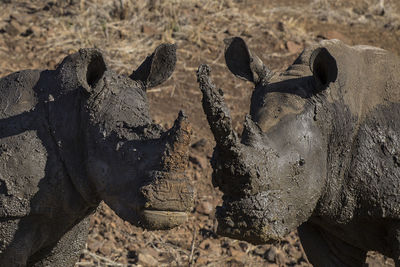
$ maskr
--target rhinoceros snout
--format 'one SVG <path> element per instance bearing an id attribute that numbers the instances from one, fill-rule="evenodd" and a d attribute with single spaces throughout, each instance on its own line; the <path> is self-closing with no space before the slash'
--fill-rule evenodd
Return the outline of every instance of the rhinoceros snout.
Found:
<path id="1" fill-rule="evenodd" d="M 141 195 L 144 199 L 144 203 L 142 213 L 142 223 L 144 227 L 151 229 L 166 229 L 174 227 L 183 223 L 187 220 L 189 213 L 193 207 L 194 203 L 194 190 L 190 180 L 182 173 L 156 171 L 152 173 L 153 178 L 153 182 L 140 188 Z"/>
<path id="2" fill-rule="evenodd" d="M 165 145 L 165 150 L 162 155 L 160 170 L 150 172 L 149 177 L 150 183 L 141 187 L 140 192 L 144 200 L 144 206 L 142 212 L 142 223 L 144 227 L 152 229 L 166 229 L 174 227 L 186 221 L 189 213 L 194 205 L 194 191 L 191 180 L 185 173 L 186 168 L 188 164 L 188 154 L 191 132 L 191 126 L 183 112 L 180 112 L 172 128 L 164 134 L 163 138 Z"/>
<path id="3" fill-rule="evenodd" d="M 254 244 L 258 244 L 273 243 L 283 238 L 287 234 L 287 230 L 281 222 L 280 214 L 283 214 L 284 210 L 281 204 L 271 192 L 262 192 L 252 196 L 240 197 L 224 196 L 223 206 L 217 207 L 216 216 L 218 223 L 217 233 L 224 236 L 247 241 Z M 278 201 L 270 201 L 273 199 Z"/>

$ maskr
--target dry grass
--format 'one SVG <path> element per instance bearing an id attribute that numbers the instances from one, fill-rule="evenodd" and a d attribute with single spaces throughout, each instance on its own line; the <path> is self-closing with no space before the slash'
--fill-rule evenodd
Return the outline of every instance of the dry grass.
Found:
<path id="1" fill-rule="evenodd" d="M 245 35 L 249 41 L 258 33 L 269 33 L 275 38 L 283 38 L 272 31 L 275 22 L 282 21 L 286 25 L 285 38 L 309 41 L 308 32 L 304 29 L 306 20 L 323 18 L 329 21 L 351 23 L 370 23 L 364 17 L 353 12 L 350 6 L 334 10 L 330 0 L 316 0 L 294 6 L 283 0 L 281 4 L 263 5 L 259 1 L 209 0 L 136 1 L 118 0 L 82 0 L 72 6 L 67 3 L 76 1 L 57 1 L 48 12 L 41 12 L 48 2 L 36 0 L 29 2 L 18 0 L 7 6 L 0 18 L 4 22 L 22 9 L 40 13 L 39 17 L 23 26 L 34 28 L 34 33 L 30 36 L 21 38 L 26 44 L 21 51 L 13 51 L 13 46 L 1 45 L 0 55 L 3 59 L 7 55 L 10 60 L 1 62 L 0 76 L 22 68 L 30 68 L 43 67 L 43 61 L 51 68 L 67 54 L 74 52 L 83 47 L 98 47 L 104 51 L 111 67 L 119 71 L 129 73 L 149 53 L 161 42 L 179 43 L 180 52 L 190 57 L 207 57 L 207 52 L 221 50 L 222 40 L 228 35 Z M 391 8 L 387 7 L 385 19 L 391 21 L 398 20 L 398 14 L 390 12 Z M 372 11 L 381 6 L 383 1 L 371 1 L 368 10 Z M 220 61 L 221 54 L 211 61 L 215 64 Z M 28 56 L 31 62 L 22 61 Z M 17 19 L 25 20 L 19 15 Z M 185 67 L 192 71 L 193 67 Z M 254 5 L 254 9 L 247 8 Z"/>
<path id="2" fill-rule="evenodd" d="M 178 43 L 180 52 L 186 60 L 178 63 L 187 71 L 193 71 L 196 66 L 191 66 L 190 62 L 209 58 L 212 64 L 223 64 L 222 56 L 222 41 L 225 37 L 235 35 L 245 36 L 251 44 L 253 38 L 259 39 L 258 35 L 267 33 L 276 39 L 286 39 L 305 43 L 312 42 L 306 28 L 308 21 L 321 19 L 338 23 L 371 23 L 365 16 L 353 12 L 354 7 L 351 5 L 338 9 L 333 8 L 335 1 L 328 0 L 301 1 L 295 6 L 289 1 L 267 1 L 264 5 L 261 1 L 241 0 L 243 1 L 227 0 L 218 1 L 210 0 L 173 0 L 169 1 L 153 0 L 144 1 L 108 0 L 53 1 L 54 5 L 49 5 L 47 1 L 36 0 L 32 1 L 17 0 L 6 6 L 0 17 L 0 29 L 12 16 L 21 24 L 23 29 L 30 29 L 34 31 L 30 36 L 17 38 L 15 45 L 7 43 L 6 39 L 0 41 L 0 58 L 9 58 L 0 62 L 0 76 L 20 69 L 29 68 L 52 68 L 66 55 L 84 47 L 97 47 L 103 50 L 110 66 L 120 72 L 129 73 L 161 42 Z M 385 22 L 399 22 L 399 15 L 392 7 L 390 1 L 386 1 Z M 360 1 L 361 5 L 368 4 L 367 15 L 376 10 L 384 4 L 383 0 Z M 277 22 L 283 22 L 285 29 L 284 34 L 276 34 L 275 27 Z M 30 21 L 21 14 L 21 10 L 33 13 Z M 50 12 L 41 12 L 48 7 Z M 209 54 L 218 55 L 211 59 Z M 271 53 L 271 57 L 280 55 Z M 35 16 L 35 12 L 41 15 Z"/>

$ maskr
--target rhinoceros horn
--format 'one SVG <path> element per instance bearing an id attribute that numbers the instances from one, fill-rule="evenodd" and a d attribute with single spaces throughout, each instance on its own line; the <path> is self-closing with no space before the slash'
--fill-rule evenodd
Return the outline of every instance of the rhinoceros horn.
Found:
<path id="1" fill-rule="evenodd" d="M 188 121 L 186 115 L 181 111 L 180 111 L 177 119 L 176 119 L 172 128 L 166 132 L 164 137 L 165 143 L 165 150 L 162 159 L 162 170 L 169 172 L 183 172 L 188 164 L 188 150 L 190 142 L 190 138 L 192 131 L 191 126 Z"/>
<path id="2" fill-rule="evenodd" d="M 254 121 L 247 115 L 245 119 L 243 134 L 241 141 L 232 126 L 232 121 L 227 107 L 224 102 L 222 91 L 216 89 L 209 76 L 210 72 L 210 68 L 206 65 L 201 65 L 198 70 L 197 75 L 200 88 L 203 94 L 202 105 L 216 142 L 216 147 L 211 163 L 214 170 L 212 179 L 214 186 L 218 186 L 225 194 L 236 197 L 244 192 L 251 194 L 258 193 L 263 186 L 263 181 L 257 178 L 259 175 L 260 169 L 256 167 L 256 163 L 263 159 L 262 151 L 258 151 L 257 146 L 263 137 L 262 131 Z M 233 182 L 236 186 L 231 186 Z"/>
<path id="3" fill-rule="evenodd" d="M 215 85 L 212 82 L 210 78 L 210 68 L 206 65 L 201 65 L 197 71 L 197 75 L 200 88 L 203 94 L 202 105 L 207 117 L 208 122 L 218 147 L 223 150 L 228 151 L 233 151 L 232 149 L 239 146 L 240 141 L 237 134 L 233 128 L 229 110 L 224 102 L 222 90 L 217 90 Z"/>
<path id="4" fill-rule="evenodd" d="M 144 186 L 140 189 L 145 201 L 142 217 L 142 221 L 147 228 L 152 229 L 168 229 L 183 223 L 187 220 L 187 214 L 193 206 L 194 200 L 193 196 L 194 192 L 191 182 L 185 174 L 185 170 L 188 163 L 188 154 L 191 132 L 191 127 L 185 115 L 181 111 L 172 128 L 165 133 L 161 139 L 164 150 L 161 160 L 161 169 L 151 173 L 152 177 L 152 182 Z"/>
<path id="5" fill-rule="evenodd" d="M 217 90 L 210 77 L 210 68 L 206 65 L 201 65 L 198 70 L 197 75 L 200 88 L 203 94 L 202 104 L 208 120 L 209 124 L 219 148 L 227 151 L 238 150 L 240 146 L 240 141 L 237 134 L 233 128 L 229 110 L 224 101 L 222 90 Z M 243 135 L 242 139 L 245 145 L 251 145 L 258 141 L 262 138 L 261 130 L 257 124 L 251 119 L 250 115 L 246 115 L 244 125 Z"/>
<path id="6" fill-rule="evenodd" d="M 242 136 L 242 143 L 249 146 L 253 146 L 258 143 L 261 142 L 263 138 L 262 131 L 258 124 L 254 122 L 249 114 L 247 114 L 245 118 L 243 131 Z"/>

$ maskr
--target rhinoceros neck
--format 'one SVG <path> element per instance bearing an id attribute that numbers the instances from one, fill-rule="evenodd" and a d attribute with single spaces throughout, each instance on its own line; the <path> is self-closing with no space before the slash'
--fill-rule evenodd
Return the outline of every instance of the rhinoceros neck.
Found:
<path id="1" fill-rule="evenodd" d="M 321 104 L 327 111 L 323 119 L 328 142 L 328 161 L 327 186 L 318 206 L 318 213 L 337 221 L 344 222 L 351 220 L 357 208 L 357 199 L 350 184 L 355 177 L 353 173 L 355 168 L 354 160 L 360 153 L 357 147 L 360 135 L 365 131 L 364 126 L 369 117 L 381 106 L 390 106 L 390 101 L 395 102 L 400 101 L 400 94 L 398 93 L 399 75 L 400 66 L 398 58 L 381 49 L 370 47 L 351 47 L 342 45 L 341 47 L 327 47 L 337 60 L 338 68 L 338 80 L 329 87 Z M 384 119 L 377 124 L 384 125 Z M 370 169 L 372 174 L 377 170 Z M 371 146 L 372 142 L 364 145 Z"/>
<path id="2" fill-rule="evenodd" d="M 352 161 L 355 150 L 355 142 L 360 129 L 360 119 L 357 114 L 353 114 L 349 108 L 341 101 L 331 103 L 326 100 L 316 104 L 315 111 L 315 116 L 321 130 L 324 134 L 326 141 L 326 150 L 328 156 L 326 160 L 327 167 L 327 171 L 326 175 L 327 179 L 323 192 L 314 214 L 318 216 L 322 216 L 326 218 L 333 218 L 337 221 L 344 222 L 352 218 L 355 207 L 355 203 L 351 189 L 348 184 L 349 174 L 352 168 Z"/>
<path id="3" fill-rule="evenodd" d="M 75 189 L 89 206 L 97 206 L 100 202 L 92 184 L 87 178 L 85 165 L 86 161 L 86 155 L 83 135 L 81 125 L 81 93 L 79 89 L 71 90 L 66 90 L 63 88 L 51 88 L 47 93 L 48 102 L 47 103 L 48 117 L 50 129 L 50 133 L 58 149 L 58 153 L 61 160 Z"/>

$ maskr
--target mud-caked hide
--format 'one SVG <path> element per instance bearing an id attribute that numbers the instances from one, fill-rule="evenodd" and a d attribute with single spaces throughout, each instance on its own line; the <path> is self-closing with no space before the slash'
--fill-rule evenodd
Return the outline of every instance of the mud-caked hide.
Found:
<path id="1" fill-rule="evenodd" d="M 324 41 L 306 49 L 285 72 L 277 74 L 268 69 L 256 55 L 250 51 L 243 39 L 237 37 L 226 40 L 225 58 L 228 67 L 235 76 L 253 82 L 255 86 L 251 101 L 250 114 L 246 116 L 241 139 L 234 131 L 228 109 L 224 102 L 222 91 L 217 89 L 210 79 L 210 68 L 205 65 L 200 66 L 197 75 L 203 97 L 203 107 L 217 144 L 211 162 L 214 170 L 213 181 L 224 193 L 222 207 L 218 208 L 218 230 L 220 234 L 256 243 L 261 243 L 278 241 L 297 228 L 309 260 L 316 266 L 362 266 L 369 250 L 377 251 L 395 259 L 396 266 L 400 266 L 400 166 L 397 159 L 400 154 L 400 62 L 399 58 L 382 49 L 368 46 L 348 46 L 337 40 Z"/>
<path id="2" fill-rule="evenodd" d="M 146 89 L 162 83 L 173 73 L 176 60 L 176 45 L 162 44 L 129 77 L 117 74 L 108 67 L 100 51 L 96 49 L 83 49 L 65 58 L 56 70 L 29 70 L 17 72 L 0 79 L 0 162 L 2 167 L 0 171 L 0 266 L 73 266 L 85 244 L 88 232 L 89 215 L 93 213 L 102 200 L 112 208 L 118 216 L 131 223 L 150 229 L 167 229 L 185 222 L 193 204 L 193 188 L 185 173 L 187 165 L 191 128 L 183 111 L 179 114 L 172 128 L 167 131 L 150 119 Z"/>

